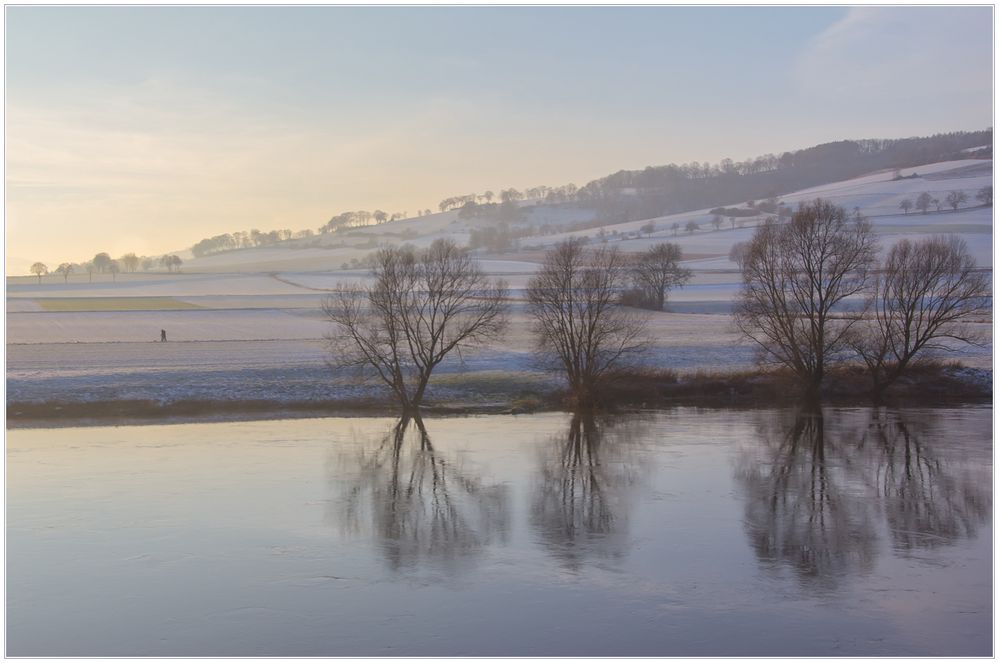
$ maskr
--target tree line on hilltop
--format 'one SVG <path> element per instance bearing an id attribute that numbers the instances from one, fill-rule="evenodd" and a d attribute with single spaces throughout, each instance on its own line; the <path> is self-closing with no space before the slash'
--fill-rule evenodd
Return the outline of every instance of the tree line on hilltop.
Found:
<path id="1" fill-rule="evenodd" d="M 775 200 L 779 195 L 884 169 L 899 169 L 950 159 L 991 158 L 992 130 L 954 132 L 914 138 L 843 140 L 779 154 L 767 154 L 740 161 L 725 158 L 716 164 L 695 162 L 671 164 L 630 171 L 622 170 L 578 187 L 573 183 L 552 187 L 544 185 L 523 189 L 501 189 L 498 196 L 491 190 L 445 197 L 436 205 L 440 213 L 459 210 L 459 218 L 469 221 L 514 223 L 521 220 L 524 203 L 533 202 L 534 206 L 567 206 L 592 212 L 591 220 L 578 222 L 562 230 L 578 230 L 714 207 L 711 213 L 726 217 L 738 217 L 750 212 L 727 206 L 750 200 Z M 191 249 L 196 257 L 223 251 L 272 245 L 292 239 L 302 239 L 409 218 L 407 211 L 389 214 L 381 210 L 338 212 L 317 229 L 261 231 L 229 233 L 201 240 Z M 417 218 L 434 213 L 429 208 L 417 211 Z"/>

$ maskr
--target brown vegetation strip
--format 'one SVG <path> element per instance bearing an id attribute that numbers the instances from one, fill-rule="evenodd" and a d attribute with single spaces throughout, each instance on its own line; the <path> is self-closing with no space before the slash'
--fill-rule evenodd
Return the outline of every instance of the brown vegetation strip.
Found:
<path id="1" fill-rule="evenodd" d="M 41 403 L 12 402 L 7 404 L 7 428 L 14 428 L 207 421 L 281 419 L 290 418 L 368 416 L 396 416 L 400 408 L 390 398 L 317 401 L 228 400 L 222 401 L 189 400 L 164 403 L 146 400 L 128 400 L 93 402 L 56 401 Z M 789 373 L 748 371 L 721 373 L 699 373 L 681 376 L 668 370 L 627 373 L 607 382 L 599 404 L 608 410 L 659 409 L 681 406 L 714 408 L 733 407 L 746 408 L 794 406 L 802 391 Z M 956 374 L 957 364 L 926 364 L 915 368 L 886 394 L 883 405 L 936 406 L 992 402 L 991 385 L 972 382 Z M 455 403 L 425 405 L 422 409 L 427 415 L 516 414 L 567 409 L 567 393 L 539 388 L 505 402 L 488 405 Z M 830 405 L 871 406 L 868 375 L 857 366 L 832 372 L 823 391 L 823 402 Z"/>

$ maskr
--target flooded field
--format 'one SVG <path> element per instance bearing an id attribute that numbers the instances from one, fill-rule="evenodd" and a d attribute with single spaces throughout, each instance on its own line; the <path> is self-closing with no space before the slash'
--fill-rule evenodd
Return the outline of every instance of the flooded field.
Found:
<path id="1" fill-rule="evenodd" d="M 984 656 L 992 655 L 992 410 L 987 407 L 926 410 L 677 410 L 592 419 L 563 413 L 404 420 L 366 418 L 21 430 L 7 433 L 7 654 L 13 656 L 357 656 L 361 655 Z"/>

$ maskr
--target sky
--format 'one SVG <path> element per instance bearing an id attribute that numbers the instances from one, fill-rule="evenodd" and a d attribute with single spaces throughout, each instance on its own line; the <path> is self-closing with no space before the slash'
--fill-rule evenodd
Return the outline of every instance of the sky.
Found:
<path id="1" fill-rule="evenodd" d="M 847 138 L 892 138 L 993 126 L 992 7 L 137 7 L 7 6 L 5 10 L 6 66 L 5 120 L 6 273 L 24 274 L 31 262 L 82 262 L 100 251 L 154 255 L 187 248 L 204 237 L 238 230 L 315 229 L 339 212 L 360 209 L 416 213 L 449 196 L 504 188 L 585 183 L 615 171 L 676 162 L 735 160 Z"/>

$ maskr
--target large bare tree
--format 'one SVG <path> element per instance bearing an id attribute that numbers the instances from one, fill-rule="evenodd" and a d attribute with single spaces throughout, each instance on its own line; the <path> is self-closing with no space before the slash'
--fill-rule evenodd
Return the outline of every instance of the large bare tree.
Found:
<path id="1" fill-rule="evenodd" d="M 323 310 L 335 327 L 328 339 L 331 355 L 330 364 L 337 368 L 359 367 L 370 371 L 389 387 L 405 411 L 417 410 L 423 401 L 432 372 L 451 352 L 496 338 L 506 324 L 507 290 L 503 281 L 491 282 L 464 250 L 449 240 L 439 239 L 426 250 L 417 251 L 409 247 L 381 249 L 375 256 L 374 283 L 368 286 L 342 286 L 323 303 Z"/>
<path id="2" fill-rule="evenodd" d="M 602 378 L 608 377 L 628 359 L 637 355 L 646 347 L 645 330 L 646 318 L 632 310 L 618 305 L 619 291 L 627 284 L 629 263 L 616 249 L 601 248 L 594 251 L 585 251 L 582 241 L 571 239 L 559 244 L 546 254 L 544 264 L 529 283 L 527 293 L 530 312 L 536 323 L 535 329 L 542 354 L 565 373 L 572 396 L 577 405 L 585 407 L 595 405 L 597 398 L 597 387 Z"/>
<path id="3" fill-rule="evenodd" d="M 678 265 L 683 255 L 680 246 L 672 243 L 659 243 L 635 257 L 631 267 L 631 274 L 634 284 L 654 302 L 657 310 L 663 311 L 668 292 L 676 287 L 681 287 L 691 278 L 691 271 Z"/>
<path id="4" fill-rule="evenodd" d="M 880 396 L 922 352 L 947 349 L 946 340 L 976 343 L 980 340 L 966 323 L 969 318 L 988 313 L 990 305 L 991 286 L 989 273 L 978 269 L 964 241 L 954 235 L 930 237 L 916 242 L 903 239 L 888 251 L 883 268 L 874 281 L 870 317 L 851 334 L 854 347 L 870 371 L 875 396 Z"/>
<path id="5" fill-rule="evenodd" d="M 829 361 L 846 346 L 846 335 L 855 318 L 834 318 L 834 309 L 847 298 L 862 294 L 868 283 L 868 275 L 876 256 L 876 240 L 870 224 L 861 218 L 850 218 L 844 209 L 821 199 L 800 206 L 787 224 L 768 222 L 756 230 L 742 262 L 743 287 L 735 308 L 735 320 L 742 333 L 759 347 L 762 358 L 787 367 L 795 373 L 811 395 L 817 394 Z"/>

